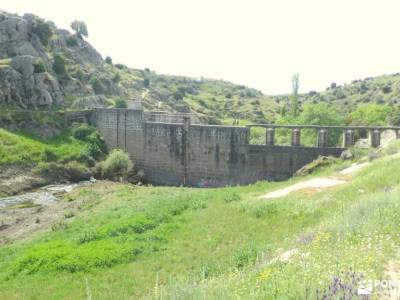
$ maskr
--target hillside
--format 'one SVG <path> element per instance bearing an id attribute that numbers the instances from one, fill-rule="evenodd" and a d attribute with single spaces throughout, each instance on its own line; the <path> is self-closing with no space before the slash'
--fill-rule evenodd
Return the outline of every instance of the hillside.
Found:
<path id="1" fill-rule="evenodd" d="M 390 278 L 388 274 L 399 271 L 393 265 L 399 254 L 399 205 L 398 198 L 400 157 L 396 154 L 399 145 L 394 143 L 381 157 L 354 174 L 340 175 L 339 171 L 349 166 L 349 162 L 338 161 L 313 175 L 279 183 L 260 182 L 246 187 L 230 187 L 218 189 L 198 189 L 166 187 L 140 187 L 102 181 L 90 187 L 82 187 L 64 196 L 60 203 L 65 211 L 53 222 L 21 240 L 14 241 L 12 228 L 3 229 L 6 245 L 0 248 L 0 299 L 45 298 L 51 294 L 53 299 L 69 298 L 120 299 L 219 299 L 248 298 L 249 294 L 255 299 L 289 299 L 297 298 L 324 299 L 323 295 L 333 296 L 354 295 L 360 279 Z M 320 191 L 309 189 L 271 200 L 262 200 L 259 196 L 316 176 L 342 176 L 348 183 Z M 32 222 L 43 217 L 49 208 L 32 209 Z M 27 224 L 24 230 L 37 225 Z"/>
<path id="2" fill-rule="evenodd" d="M 51 21 L 47 21 L 31 14 L 26 14 L 22 17 L 4 12 L 0 12 L 0 106 L 4 108 L 41 109 L 60 110 L 119 106 L 122 100 L 135 101 L 140 100 L 146 110 L 161 110 L 197 113 L 204 122 L 232 124 L 235 119 L 261 123 L 274 122 L 279 116 L 284 106 L 289 106 L 289 95 L 268 96 L 257 90 L 225 81 L 202 78 L 198 79 L 180 76 L 160 75 L 148 69 L 142 70 L 130 68 L 122 64 L 114 64 L 108 56 L 105 60 L 80 34 L 57 28 Z M 345 115 L 359 105 L 369 103 L 386 104 L 398 111 L 400 95 L 400 76 L 396 74 L 361 80 L 357 80 L 343 86 L 331 85 L 326 91 L 320 92 L 313 91 L 300 95 L 300 104 L 311 103 L 325 103 L 339 110 L 340 114 Z"/>
<path id="3" fill-rule="evenodd" d="M 145 108 L 151 110 L 171 110 L 183 112 L 193 111 L 204 117 L 211 117 L 210 122 L 217 122 L 222 119 L 235 117 L 235 111 L 241 111 L 248 118 L 257 119 L 271 118 L 275 112 L 269 105 L 265 105 L 267 98 L 256 90 L 222 81 L 207 79 L 194 79 L 183 77 L 159 75 L 149 70 L 132 69 L 120 64 L 113 64 L 111 58 L 103 59 L 99 53 L 79 34 L 56 28 L 54 24 L 31 14 L 26 14 L 22 17 L 4 12 L 0 12 L 0 106 L 9 108 L 36 109 L 78 109 L 102 106 L 106 107 L 115 105 L 116 99 L 133 100 L 142 100 Z M 260 103 L 263 109 L 259 111 Z"/>

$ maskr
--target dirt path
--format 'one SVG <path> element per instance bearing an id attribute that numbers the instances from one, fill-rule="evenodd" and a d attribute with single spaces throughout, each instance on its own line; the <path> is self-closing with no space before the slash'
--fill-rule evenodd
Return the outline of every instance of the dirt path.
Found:
<path id="1" fill-rule="evenodd" d="M 378 295 L 379 299 L 398 300 L 400 299 L 400 262 L 398 258 L 400 258 L 400 251 L 398 251 L 397 255 L 397 259 L 394 259 L 390 261 L 386 264 L 385 269 L 384 275 L 382 279 L 394 282 L 394 286 L 391 287 L 382 291 L 382 289 Z"/>
<path id="2" fill-rule="evenodd" d="M 315 178 L 305 181 L 297 183 L 285 188 L 278 190 L 270 192 L 260 197 L 262 199 L 271 199 L 283 197 L 288 195 L 293 192 L 304 190 L 312 190 L 315 192 L 319 192 L 325 189 L 339 185 L 347 183 L 350 179 L 349 175 L 353 174 L 364 167 L 370 163 L 363 163 L 359 164 L 355 164 L 339 172 L 339 176 L 323 177 L 319 177 Z"/>

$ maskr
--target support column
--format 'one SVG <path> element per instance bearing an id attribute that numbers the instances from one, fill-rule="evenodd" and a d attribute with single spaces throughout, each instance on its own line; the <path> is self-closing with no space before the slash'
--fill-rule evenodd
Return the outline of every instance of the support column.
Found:
<path id="1" fill-rule="evenodd" d="M 327 132 L 326 130 L 322 128 L 323 129 L 318 129 L 317 134 L 317 147 L 325 147 L 327 143 Z"/>
<path id="2" fill-rule="evenodd" d="M 400 130 L 398 129 L 395 130 L 396 135 L 396 139 L 400 139 Z"/>
<path id="3" fill-rule="evenodd" d="M 275 129 L 273 128 L 267 128 L 266 131 L 266 145 L 273 146 L 274 144 Z"/>
<path id="4" fill-rule="evenodd" d="M 371 142 L 371 146 L 374 148 L 376 148 L 380 146 L 380 137 L 381 133 L 379 129 L 374 129 L 370 131 Z"/>
<path id="5" fill-rule="evenodd" d="M 346 148 L 353 146 L 354 146 L 355 142 L 354 137 L 354 130 L 349 129 L 344 131 L 343 142 L 343 147 Z"/>
<path id="6" fill-rule="evenodd" d="M 188 164 L 190 159 L 189 156 L 189 133 L 191 124 L 191 120 L 190 117 L 185 116 L 184 119 L 183 129 L 182 142 L 182 146 L 183 166 L 184 175 L 183 178 L 183 183 L 184 187 L 187 183 L 188 179 Z"/>
<path id="7" fill-rule="evenodd" d="M 301 136 L 301 130 L 299 128 L 295 128 L 293 129 L 292 130 L 292 140 L 291 145 L 294 146 L 300 146 Z"/>

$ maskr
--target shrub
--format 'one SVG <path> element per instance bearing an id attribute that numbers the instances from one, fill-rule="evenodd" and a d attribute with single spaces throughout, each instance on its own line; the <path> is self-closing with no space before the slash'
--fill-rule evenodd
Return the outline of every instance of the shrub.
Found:
<path id="1" fill-rule="evenodd" d="M 77 125 L 78 124 L 75 124 L 73 125 L 72 132 L 73 137 L 79 140 L 86 141 L 90 134 L 91 134 L 97 130 L 93 127 L 85 123 Z"/>
<path id="2" fill-rule="evenodd" d="M 386 155 L 392 155 L 400 152 L 400 140 L 393 140 L 383 149 L 383 153 Z"/>
<path id="3" fill-rule="evenodd" d="M 73 35 L 69 36 L 66 40 L 66 42 L 67 46 L 72 47 L 78 46 L 78 42 L 77 38 Z"/>
<path id="4" fill-rule="evenodd" d="M 72 129 L 72 133 L 73 137 L 79 140 L 84 141 L 88 143 L 87 147 L 88 153 L 90 156 L 96 159 L 100 159 L 106 152 L 106 146 L 103 138 L 99 134 L 95 128 L 85 123 L 77 125 L 75 124 Z"/>
<path id="5" fill-rule="evenodd" d="M 127 102 L 123 99 L 119 98 L 115 100 L 115 107 L 118 108 L 127 108 Z"/>
<path id="6" fill-rule="evenodd" d="M 133 164 L 129 157 L 127 153 L 120 149 L 116 149 L 111 152 L 107 158 L 101 165 L 101 173 L 104 178 L 111 179 L 120 178 L 118 177 L 126 178 L 128 174 L 133 168 Z"/>
<path id="7" fill-rule="evenodd" d="M 119 72 L 118 72 L 113 76 L 112 81 L 115 83 L 119 83 L 122 79 L 122 78 Z"/>
<path id="8" fill-rule="evenodd" d="M 390 85 L 387 85 L 382 88 L 382 92 L 386 94 L 390 93 L 392 90 Z"/>
<path id="9" fill-rule="evenodd" d="M 235 193 L 231 193 L 229 194 L 224 197 L 224 201 L 227 203 L 234 202 L 242 200 L 241 199 L 240 195 L 239 195 Z"/>
<path id="10" fill-rule="evenodd" d="M 115 64 L 115 67 L 122 70 L 123 69 L 127 69 L 127 66 L 123 64 Z"/>
<path id="11" fill-rule="evenodd" d="M 55 54 L 54 56 L 54 60 L 53 67 L 55 73 L 61 75 L 63 75 L 67 73 L 66 70 L 66 61 L 63 55 L 59 54 Z"/>
<path id="12" fill-rule="evenodd" d="M 57 180 L 68 180 L 74 182 L 80 181 L 82 180 L 86 180 L 90 178 L 91 174 L 87 168 L 83 165 L 75 161 L 71 161 L 66 164 L 59 164 L 54 162 L 46 163 L 43 162 L 38 164 L 38 165 L 34 170 L 34 172 L 46 177 L 48 177 Z"/>
<path id="13" fill-rule="evenodd" d="M 112 58 L 110 56 L 106 56 L 105 61 L 107 64 L 112 65 Z"/>
<path id="14" fill-rule="evenodd" d="M 46 162 L 56 161 L 58 157 L 57 158 L 57 154 L 53 151 L 49 149 L 45 149 L 43 153 L 42 154 L 42 160 Z"/>
<path id="15" fill-rule="evenodd" d="M 32 30 L 39 38 L 41 42 L 44 46 L 47 46 L 52 35 L 52 30 L 50 24 L 42 20 L 38 20 L 34 25 Z"/>
<path id="16" fill-rule="evenodd" d="M 97 77 L 90 79 L 90 83 L 93 89 L 96 94 L 103 94 L 104 92 L 104 87 L 101 82 Z"/>
<path id="17" fill-rule="evenodd" d="M 42 73 L 46 72 L 45 66 L 42 60 L 40 59 L 39 59 L 35 62 L 34 67 L 34 73 Z"/>
<path id="18" fill-rule="evenodd" d="M 145 78 L 143 81 L 144 88 L 145 86 L 146 88 L 149 87 L 150 83 L 150 82 L 149 78 Z"/>
<path id="19" fill-rule="evenodd" d="M 233 257 L 233 262 L 234 266 L 238 269 L 242 269 L 246 266 L 255 263 L 257 259 L 257 251 L 254 247 L 250 246 L 250 247 L 242 249 L 236 251 L 235 255 Z"/>

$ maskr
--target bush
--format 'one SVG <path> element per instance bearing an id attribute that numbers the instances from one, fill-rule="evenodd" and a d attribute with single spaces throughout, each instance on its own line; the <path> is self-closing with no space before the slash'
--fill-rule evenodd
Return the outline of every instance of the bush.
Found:
<path id="1" fill-rule="evenodd" d="M 110 56 L 106 56 L 105 61 L 107 64 L 112 65 L 112 58 Z"/>
<path id="2" fill-rule="evenodd" d="M 46 162 L 56 161 L 58 157 L 56 153 L 54 151 L 47 149 L 46 148 L 42 154 L 42 160 Z"/>
<path id="3" fill-rule="evenodd" d="M 115 67 L 121 70 L 123 69 L 127 69 L 127 66 L 123 64 L 115 64 Z"/>
<path id="4" fill-rule="evenodd" d="M 96 159 L 100 159 L 107 152 L 105 143 L 103 138 L 99 134 L 95 128 L 85 123 L 77 125 L 73 125 L 72 133 L 73 137 L 77 139 L 88 143 L 87 149 L 90 156 Z"/>
<path id="5" fill-rule="evenodd" d="M 390 93 L 392 90 L 390 85 L 387 85 L 382 88 L 382 92 L 386 94 Z"/>
<path id="6" fill-rule="evenodd" d="M 90 171 L 83 165 L 75 161 L 71 161 L 66 164 L 59 164 L 54 162 L 46 163 L 43 162 L 38 164 L 38 165 L 34 170 L 34 172 L 41 175 L 52 179 L 61 181 L 66 180 L 74 182 L 85 180 L 89 179 L 91 175 Z"/>
<path id="7" fill-rule="evenodd" d="M 67 46 L 72 47 L 78 46 L 78 41 L 76 37 L 72 35 L 70 36 L 66 39 L 66 42 Z"/>
<path id="8" fill-rule="evenodd" d="M 103 177 L 112 180 L 118 178 L 126 178 L 128 174 L 133 168 L 133 164 L 129 157 L 127 153 L 119 149 L 114 149 L 109 155 L 105 161 L 101 163 L 101 173 Z"/>
<path id="9" fill-rule="evenodd" d="M 56 54 L 54 55 L 54 59 L 53 68 L 55 73 L 61 75 L 63 75 L 67 73 L 66 70 L 66 61 L 62 54 Z"/>
<path id="10" fill-rule="evenodd" d="M 227 203 L 240 201 L 241 200 L 241 196 L 236 193 L 231 193 L 229 194 L 224 197 L 224 201 Z"/>
<path id="11" fill-rule="evenodd" d="M 123 99 L 119 98 L 115 100 L 115 107 L 118 108 L 127 108 L 127 102 Z"/>
<path id="12" fill-rule="evenodd" d="M 400 140 L 393 140 L 383 149 L 383 153 L 386 155 L 392 155 L 400 152 Z"/>
<path id="13" fill-rule="evenodd" d="M 75 124 L 73 125 L 72 132 L 73 137 L 79 140 L 86 141 L 90 134 L 91 134 L 97 130 L 93 127 L 85 123 L 77 125 L 78 124 Z"/>
<path id="14" fill-rule="evenodd" d="M 104 92 L 104 87 L 101 82 L 97 77 L 90 79 L 90 83 L 93 89 L 96 94 L 103 94 Z"/>
<path id="15" fill-rule="evenodd" d="M 243 269 L 245 266 L 250 265 L 255 263 L 257 259 L 257 251 L 255 247 L 251 246 L 247 248 L 237 250 L 234 256 L 233 257 L 233 262 L 234 266 L 238 269 Z"/>
<path id="16" fill-rule="evenodd" d="M 35 62 L 34 67 L 34 73 L 42 73 L 46 72 L 45 66 L 42 60 L 40 59 L 39 59 Z"/>
<path id="17" fill-rule="evenodd" d="M 39 38 L 41 42 L 44 46 L 47 46 L 52 35 L 52 30 L 50 24 L 42 20 L 38 20 L 34 25 L 32 30 Z"/>
<path id="18" fill-rule="evenodd" d="M 113 76 L 112 81 L 115 83 L 119 83 L 122 79 L 122 78 L 119 72 L 118 72 Z"/>

